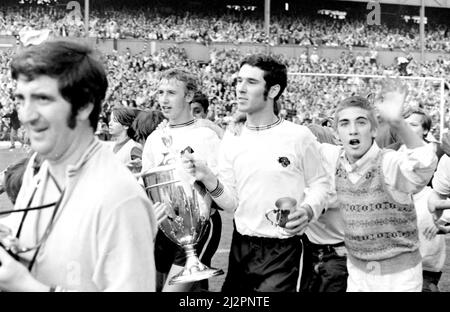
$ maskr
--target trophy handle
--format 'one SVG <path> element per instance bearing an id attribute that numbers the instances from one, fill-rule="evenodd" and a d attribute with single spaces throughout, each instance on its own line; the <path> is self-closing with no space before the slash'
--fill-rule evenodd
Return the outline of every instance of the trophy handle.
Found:
<path id="1" fill-rule="evenodd" d="M 272 224 L 273 225 L 277 227 L 285 228 L 286 224 L 288 221 L 288 216 L 290 212 L 291 211 L 277 208 L 275 209 L 274 209 L 267 211 L 265 215 L 266 217 Z M 268 216 L 273 213 L 274 213 L 276 218 L 276 221 L 274 221 Z"/>
<path id="2" fill-rule="evenodd" d="M 223 270 L 211 268 L 201 263 L 196 253 L 195 246 L 207 232 L 210 212 L 203 198 L 209 196 L 199 183 L 194 183 L 190 181 L 179 171 L 177 166 L 173 164 L 172 165 L 160 166 L 150 170 L 142 177 L 147 194 L 152 201 L 166 204 L 171 215 L 162 221 L 159 225 L 160 230 L 173 242 L 184 249 L 186 256 L 186 264 L 181 272 L 169 280 L 169 284 L 188 283 L 210 278 L 210 277 L 223 274 Z"/>
<path id="3" fill-rule="evenodd" d="M 270 215 L 273 213 L 277 214 L 276 213 L 280 210 L 278 208 L 276 209 L 272 209 L 267 211 L 265 214 L 266 219 L 273 225 L 276 226 L 278 226 L 278 224 L 272 220 L 269 216 Z"/>

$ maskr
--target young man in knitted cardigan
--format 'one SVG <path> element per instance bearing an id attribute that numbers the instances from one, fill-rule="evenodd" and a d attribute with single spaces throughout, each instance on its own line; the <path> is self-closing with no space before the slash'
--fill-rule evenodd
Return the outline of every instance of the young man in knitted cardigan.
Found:
<path id="1" fill-rule="evenodd" d="M 402 117 L 403 105 L 408 91 L 396 81 L 390 81 L 383 88 L 382 94 L 375 103 L 380 117 L 385 120 L 406 145 L 407 150 L 403 152 L 380 149 L 375 141 L 377 130 L 377 120 L 374 109 L 366 98 L 356 96 L 348 98 L 338 105 L 335 117 L 337 132 L 343 144 L 343 148 L 336 161 L 335 179 L 336 191 L 344 222 L 345 244 L 348 251 L 347 267 L 349 275 L 347 283 L 347 291 L 422 291 L 422 266 L 419 248 L 417 221 L 412 196 L 426 186 L 432 176 L 437 164 L 437 158 L 430 145 L 426 145 L 420 137 L 416 135 Z"/>

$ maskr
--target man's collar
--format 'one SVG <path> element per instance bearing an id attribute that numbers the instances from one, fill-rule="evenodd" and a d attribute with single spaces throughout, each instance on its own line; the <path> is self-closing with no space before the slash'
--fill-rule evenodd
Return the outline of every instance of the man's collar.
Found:
<path id="1" fill-rule="evenodd" d="M 86 150 L 78 161 L 73 165 L 71 165 L 67 166 L 67 172 L 69 176 L 74 174 L 91 158 L 92 154 L 98 150 L 101 146 L 100 141 L 97 137 L 94 137 L 93 139 Z"/>
<path id="2" fill-rule="evenodd" d="M 171 124 L 169 121 L 169 128 L 180 128 L 192 125 L 196 122 L 196 119 L 193 119 L 186 122 L 177 124 Z"/>
<path id="3" fill-rule="evenodd" d="M 97 137 L 94 137 L 88 147 L 76 163 L 72 165 L 68 165 L 65 171 L 69 176 L 75 175 L 77 171 L 81 169 L 83 165 L 87 162 L 95 151 L 99 149 L 102 145 Z M 49 164 L 48 160 L 40 160 L 38 168 L 33 164 L 34 169 L 34 173 L 33 175 L 37 177 L 41 175 L 46 171 L 49 170 Z M 31 158 L 32 161 L 36 159 L 40 156 L 35 152 Z"/>
<path id="4" fill-rule="evenodd" d="M 373 161 L 377 156 L 380 150 L 380 149 L 377 144 L 374 140 L 372 145 L 366 153 L 359 159 L 355 162 L 354 163 L 350 163 L 347 158 L 345 152 L 344 148 L 340 154 L 340 158 L 341 162 L 345 167 L 348 172 L 351 172 L 359 170 L 358 169 L 363 167 L 367 165 L 368 163 Z"/>

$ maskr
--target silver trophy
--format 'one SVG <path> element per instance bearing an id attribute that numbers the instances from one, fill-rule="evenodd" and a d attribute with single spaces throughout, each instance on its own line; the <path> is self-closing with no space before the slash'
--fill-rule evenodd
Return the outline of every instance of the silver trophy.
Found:
<path id="1" fill-rule="evenodd" d="M 195 246 L 199 241 L 205 232 L 209 217 L 209 211 L 199 197 L 202 196 L 198 191 L 194 184 L 191 184 L 182 177 L 177 169 L 175 164 L 160 166 L 148 171 L 142 176 L 147 193 L 153 203 L 159 202 L 165 205 L 167 217 L 159 226 L 165 235 L 175 243 L 182 247 L 186 253 L 186 263 L 183 270 L 169 281 L 169 284 L 175 284 L 199 281 L 204 279 L 223 274 L 221 269 L 210 268 L 201 263 L 196 253 Z"/>
<path id="2" fill-rule="evenodd" d="M 206 230 L 210 215 L 210 210 L 205 201 L 207 195 L 204 188 L 197 182 L 192 183 L 186 173 L 181 170 L 177 169 L 177 154 L 173 149 L 172 145 L 173 141 L 167 129 L 162 128 L 162 140 L 166 150 L 163 154 L 164 157 L 161 165 L 144 173 L 142 177 L 147 194 L 153 203 L 159 202 L 165 206 L 167 218 L 159 224 L 160 228 L 167 237 L 183 248 L 186 254 L 186 263 L 182 271 L 170 280 L 169 284 L 175 284 L 193 282 L 219 275 L 225 273 L 220 269 L 210 268 L 201 263 L 196 253 L 195 246 L 199 241 Z"/>
<path id="3" fill-rule="evenodd" d="M 265 215 L 266 219 L 275 226 L 278 227 L 285 228 L 286 224 L 288 221 L 288 217 L 291 212 L 296 208 L 297 202 L 294 198 L 288 197 L 284 197 L 278 199 L 275 203 L 276 209 L 272 209 L 267 211 Z"/>

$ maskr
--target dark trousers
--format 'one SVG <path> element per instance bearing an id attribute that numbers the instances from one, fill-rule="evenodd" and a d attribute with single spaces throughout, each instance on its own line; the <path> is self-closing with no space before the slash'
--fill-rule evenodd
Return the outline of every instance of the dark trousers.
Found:
<path id="1" fill-rule="evenodd" d="M 333 245 L 319 245 L 311 243 L 306 237 L 304 237 L 303 266 L 301 279 L 300 292 L 308 292 L 312 293 L 323 292 L 345 292 L 347 287 L 347 280 L 348 274 L 346 264 L 346 255 L 338 255 L 335 248 L 344 246 L 344 243 Z"/>
<path id="2" fill-rule="evenodd" d="M 439 282 L 442 274 L 442 272 L 433 272 L 424 270 L 423 273 L 423 285 L 422 292 L 440 292 L 438 285 Z"/>
<path id="3" fill-rule="evenodd" d="M 299 270 L 301 251 L 301 238 L 297 236 L 285 239 L 268 238 L 240 235 L 234 227 L 229 257 L 228 271 L 222 289 L 223 292 L 247 293 L 252 292 L 295 292 L 299 275 Z"/>

